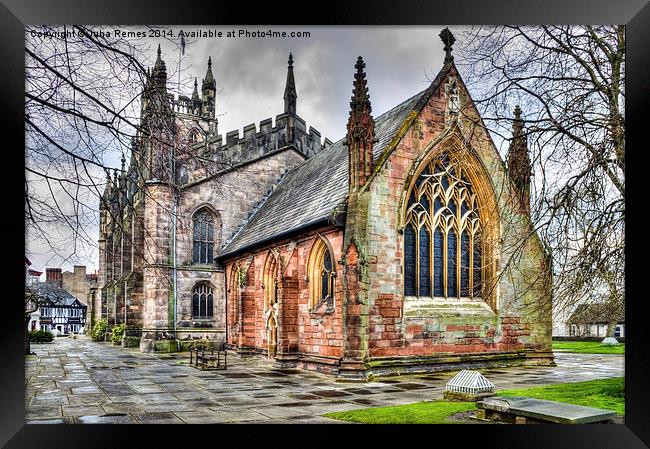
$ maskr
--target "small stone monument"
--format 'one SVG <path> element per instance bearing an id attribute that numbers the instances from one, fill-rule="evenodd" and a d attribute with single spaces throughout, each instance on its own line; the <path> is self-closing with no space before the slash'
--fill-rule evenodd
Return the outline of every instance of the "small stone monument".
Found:
<path id="1" fill-rule="evenodd" d="M 476 401 L 494 395 L 495 386 L 478 371 L 463 370 L 447 383 L 443 396 L 445 399 L 455 401 Z"/>
<path id="2" fill-rule="evenodd" d="M 614 346 L 619 344 L 618 340 L 616 338 L 612 337 L 607 337 L 603 340 L 602 340 L 601 344 L 606 345 L 610 345 Z"/>

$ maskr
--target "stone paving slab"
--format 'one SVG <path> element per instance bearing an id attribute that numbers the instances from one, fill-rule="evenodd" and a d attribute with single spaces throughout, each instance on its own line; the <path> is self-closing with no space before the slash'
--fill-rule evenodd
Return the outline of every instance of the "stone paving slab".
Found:
<path id="1" fill-rule="evenodd" d="M 322 374 L 305 370 L 277 367 L 272 360 L 259 356 L 241 358 L 234 354 L 228 356 L 229 366 L 227 371 L 201 371 L 189 366 L 187 353 L 159 354 L 140 353 L 136 348 L 124 349 L 108 343 L 92 342 L 87 336 L 74 339 L 59 337 L 52 344 L 32 345 L 35 356 L 26 356 L 26 419 L 28 423 L 312 423 L 342 423 L 320 416 L 324 413 L 376 406 L 398 405 L 441 398 L 446 383 L 455 373 L 448 372 L 385 378 L 365 383 L 343 382 Z M 481 370 L 498 389 L 624 376 L 624 357 L 619 355 L 556 354 L 557 367 L 496 368 Z"/>

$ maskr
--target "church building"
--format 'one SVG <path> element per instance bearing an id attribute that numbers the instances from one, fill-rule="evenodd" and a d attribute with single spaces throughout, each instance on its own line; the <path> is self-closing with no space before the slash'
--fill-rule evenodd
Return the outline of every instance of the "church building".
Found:
<path id="1" fill-rule="evenodd" d="M 133 142 L 130 164 L 109 176 L 101 204 L 99 284 L 94 318 L 107 318 L 110 325 L 126 323 L 124 346 L 138 345 L 142 351 L 177 351 L 194 338 L 222 343 L 239 354 L 272 357 L 278 365 L 317 370 L 345 379 L 365 380 L 384 375 L 476 367 L 554 363 L 551 348 L 551 260 L 530 219 L 530 185 L 532 173 L 521 109 L 515 108 L 507 164 L 501 158 L 463 82 L 452 55 L 453 36 L 447 28 L 440 35 L 446 50 L 442 67 L 429 87 L 375 118 L 371 110 L 372 80 L 367 80 L 362 56 L 354 66 L 351 101 L 346 136 L 333 143 L 299 117 L 292 58 L 289 54 L 283 113 L 224 135 L 218 131 L 216 83 L 210 58 L 200 93 L 197 80 L 191 98 L 167 93 L 167 71 L 159 52 L 142 97 L 141 128 Z"/>

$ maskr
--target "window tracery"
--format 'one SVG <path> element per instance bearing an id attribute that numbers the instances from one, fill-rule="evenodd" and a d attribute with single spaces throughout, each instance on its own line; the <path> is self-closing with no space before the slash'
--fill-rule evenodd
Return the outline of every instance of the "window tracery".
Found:
<path id="1" fill-rule="evenodd" d="M 206 283 L 200 283 L 193 289 L 192 302 L 192 317 L 200 319 L 213 318 L 213 291 L 210 285 Z"/>
<path id="2" fill-rule="evenodd" d="M 450 163 L 449 156 L 445 155 L 437 161 L 429 162 L 421 172 L 409 195 L 404 232 L 404 296 L 451 298 L 476 298 L 481 296 L 481 266 L 481 227 L 477 197 L 459 165 Z"/>

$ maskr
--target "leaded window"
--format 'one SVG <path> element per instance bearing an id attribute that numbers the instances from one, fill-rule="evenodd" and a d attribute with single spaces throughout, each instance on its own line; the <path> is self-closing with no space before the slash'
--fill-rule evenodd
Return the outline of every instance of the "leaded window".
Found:
<path id="1" fill-rule="evenodd" d="M 333 297 L 334 287 L 334 274 L 332 260 L 329 250 L 326 250 L 323 257 L 323 261 L 320 275 L 321 281 L 321 286 L 320 299 L 322 300 Z"/>
<path id="2" fill-rule="evenodd" d="M 461 167 L 456 164 L 450 164 L 448 156 L 444 156 L 437 161 L 428 163 L 418 177 L 409 195 L 404 233 L 404 292 L 406 296 L 453 298 L 469 298 L 481 296 L 481 253 L 480 236 L 481 230 L 477 198 Z"/>
<path id="3" fill-rule="evenodd" d="M 206 283 L 203 283 L 196 286 L 193 291 L 192 302 L 192 317 L 199 319 L 213 318 L 213 291 L 210 285 Z"/>
<path id="4" fill-rule="evenodd" d="M 204 208 L 195 214 L 193 218 L 193 248 L 192 259 L 193 263 L 206 264 L 211 264 L 213 260 L 214 234 L 214 220 L 212 214 Z"/>

